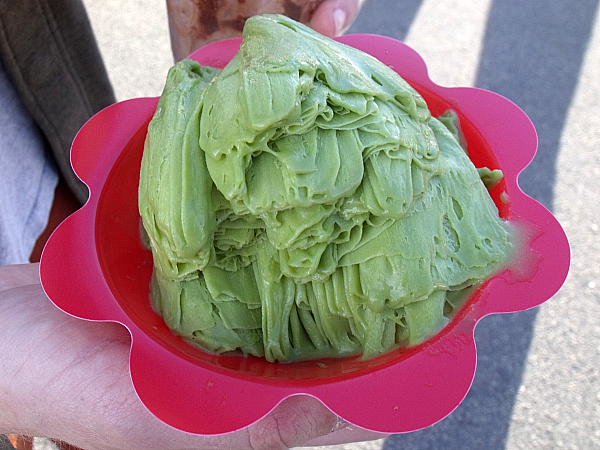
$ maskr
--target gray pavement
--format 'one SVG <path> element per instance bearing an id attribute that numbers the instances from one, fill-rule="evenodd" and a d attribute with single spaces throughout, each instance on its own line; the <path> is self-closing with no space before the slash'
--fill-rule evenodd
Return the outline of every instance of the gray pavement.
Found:
<path id="1" fill-rule="evenodd" d="M 600 37 L 598 0 L 476 0 L 369 0 L 350 31 L 381 34 L 405 41 L 423 55 L 434 80 L 443 85 L 473 85 L 503 94 L 524 109 L 539 131 L 539 148 L 536 158 L 519 180 L 525 191 L 550 209 L 563 225 L 572 245 L 572 268 L 563 290 L 542 306 L 527 312 L 487 317 L 476 328 L 479 361 L 473 386 L 463 403 L 447 418 L 428 429 L 372 442 L 328 447 L 332 449 L 555 449 L 600 449 L 600 197 Z M 122 2 L 117 0 L 84 0 L 119 99 L 159 94 L 171 59 L 164 0 Z"/>

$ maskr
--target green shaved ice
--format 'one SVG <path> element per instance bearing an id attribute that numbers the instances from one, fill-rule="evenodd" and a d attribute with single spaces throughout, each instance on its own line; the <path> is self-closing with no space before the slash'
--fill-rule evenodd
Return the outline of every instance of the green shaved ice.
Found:
<path id="1" fill-rule="evenodd" d="M 437 119 L 432 117 L 423 98 L 394 71 L 368 55 L 324 37 L 283 16 L 255 16 L 246 22 L 241 50 L 223 70 L 204 67 L 188 59 L 172 67 L 155 114 L 149 126 L 140 175 L 139 207 L 154 259 L 152 304 L 174 332 L 212 352 L 240 352 L 278 361 L 361 355 L 367 359 L 401 345 L 415 346 L 439 332 L 473 287 L 503 267 L 513 249 L 510 229 L 497 210 L 475 168 L 460 143 L 462 138 L 456 114 L 450 112 Z"/>

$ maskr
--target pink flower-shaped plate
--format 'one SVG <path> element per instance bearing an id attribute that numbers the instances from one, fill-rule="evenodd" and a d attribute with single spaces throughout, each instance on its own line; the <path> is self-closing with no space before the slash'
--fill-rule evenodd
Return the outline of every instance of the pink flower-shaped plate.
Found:
<path id="1" fill-rule="evenodd" d="M 450 108 L 458 112 L 471 159 L 477 167 L 501 168 L 505 179 L 490 192 L 502 216 L 515 224 L 522 239 L 521 249 L 509 268 L 485 283 L 443 331 L 422 345 L 408 350 L 398 350 L 364 362 L 357 358 L 280 364 L 251 357 L 211 355 L 191 346 L 170 332 L 148 303 L 152 258 L 141 242 L 137 198 L 139 169 L 147 127 L 157 103 L 157 98 L 143 98 L 117 103 L 96 114 L 81 130 L 72 144 L 72 167 L 90 189 L 89 202 L 60 225 L 46 245 L 41 262 L 41 279 L 47 295 L 59 308 L 76 317 L 94 321 L 114 321 L 126 326 L 132 337 L 130 361 L 131 378 L 141 400 L 154 415 L 175 428 L 198 434 L 218 434 L 240 429 L 260 419 L 285 398 L 299 394 L 312 395 L 345 420 L 357 426 L 376 431 L 394 433 L 418 430 L 442 419 L 458 406 L 472 384 L 476 363 L 474 331 L 477 322 L 488 314 L 520 311 L 539 305 L 557 292 L 567 275 L 570 258 L 569 244 L 561 227 L 549 211 L 521 191 L 516 178 L 535 156 L 538 138 L 530 120 L 517 106 L 501 96 L 480 89 L 439 87 L 429 79 L 424 61 L 414 50 L 393 39 L 372 35 L 348 35 L 339 40 L 371 54 L 393 68 L 423 95 L 435 117 Z M 239 49 L 239 40 L 226 40 L 203 48 L 191 56 L 202 64 L 222 68 Z"/>

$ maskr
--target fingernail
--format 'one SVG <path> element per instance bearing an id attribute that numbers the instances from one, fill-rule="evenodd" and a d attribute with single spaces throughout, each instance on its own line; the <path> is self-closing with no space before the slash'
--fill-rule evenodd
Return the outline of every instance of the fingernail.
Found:
<path id="1" fill-rule="evenodd" d="M 335 424 L 332 430 L 332 432 L 338 431 L 339 430 L 343 428 L 347 428 L 349 425 L 349 423 L 345 421 L 345 420 L 338 416 Z"/>
<path id="2" fill-rule="evenodd" d="M 333 11 L 333 17 L 335 29 L 336 36 L 340 35 L 343 32 L 346 25 L 346 13 L 343 9 L 339 8 L 338 8 Z"/>

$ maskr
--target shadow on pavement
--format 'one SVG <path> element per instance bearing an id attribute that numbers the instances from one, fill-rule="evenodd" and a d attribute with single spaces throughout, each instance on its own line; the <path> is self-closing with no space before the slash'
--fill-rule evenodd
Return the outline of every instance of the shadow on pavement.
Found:
<path id="1" fill-rule="evenodd" d="M 510 99 L 522 108 L 533 121 L 539 135 L 539 145 L 536 157 L 520 178 L 520 184 L 525 192 L 551 209 L 560 139 L 570 104 L 576 88 L 578 77 L 598 7 L 598 0 L 579 0 L 575 2 L 556 0 L 525 2 L 518 0 L 496 0 L 492 5 L 487 23 L 476 86 L 493 91 Z M 532 337 L 536 313 L 536 309 L 524 312 L 486 317 L 478 326 L 475 333 L 478 351 L 478 367 L 472 388 L 461 405 L 447 418 L 427 429 L 407 434 L 390 436 L 384 444 L 384 450 L 405 449 L 504 449 L 512 412 Z M 404 38 L 420 6 L 422 1 L 375 0 L 367 1 L 361 15 L 350 31 L 383 34 L 400 40 Z"/>
<path id="2" fill-rule="evenodd" d="M 14 450 L 14 448 L 13 446 L 5 435 L 0 435 L 0 450 Z"/>
<path id="3" fill-rule="evenodd" d="M 407 34 L 412 22 L 418 11 L 421 5 L 423 0 L 366 0 L 364 5 L 359 15 L 354 23 L 347 32 L 348 34 L 357 33 L 368 33 L 384 35 L 399 40 L 403 40 Z"/>

